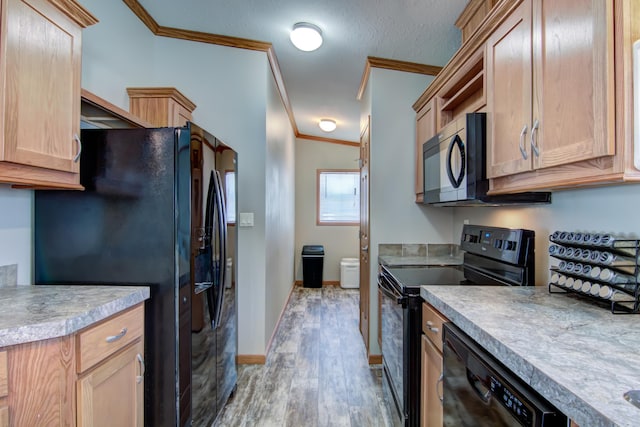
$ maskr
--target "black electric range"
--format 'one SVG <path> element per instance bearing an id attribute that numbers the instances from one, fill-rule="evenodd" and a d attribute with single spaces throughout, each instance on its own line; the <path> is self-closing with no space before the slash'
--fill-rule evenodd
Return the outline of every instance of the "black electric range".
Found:
<path id="1" fill-rule="evenodd" d="M 390 280 L 393 280 L 403 294 L 420 294 L 420 286 L 427 285 L 458 285 L 471 283 L 464 277 L 464 269 L 462 265 L 426 266 L 396 266 L 390 267 L 382 265 L 381 268 L 381 274 L 389 276 Z"/>
<path id="2" fill-rule="evenodd" d="M 395 426 L 418 426 L 420 421 L 420 379 L 421 375 L 420 350 L 422 317 L 420 287 L 432 285 L 482 285 L 525 286 L 534 285 L 534 245 L 535 233 L 530 230 L 470 225 L 464 225 L 459 245 L 464 252 L 462 265 L 436 266 L 381 266 L 378 282 L 378 286 L 381 296 L 380 304 L 381 344 L 383 363 L 383 385 L 384 397 Z"/>

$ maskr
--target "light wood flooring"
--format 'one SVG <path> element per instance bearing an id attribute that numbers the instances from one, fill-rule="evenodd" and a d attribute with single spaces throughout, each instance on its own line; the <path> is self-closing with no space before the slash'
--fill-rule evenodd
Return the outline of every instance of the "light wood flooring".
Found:
<path id="1" fill-rule="evenodd" d="M 225 407 L 213 426 L 250 426 L 269 427 L 294 426 L 298 427 L 331 426 L 390 426 L 382 397 L 381 374 L 381 365 L 368 366 L 363 341 L 358 330 L 359 294 L 358 289 L 345 289 L 335 286 L 326 286 L 322 288 L 306 288 L 296 285 L 284 313 L 267 358 L 265 365 L 240 365 L 237 390 Z"/>

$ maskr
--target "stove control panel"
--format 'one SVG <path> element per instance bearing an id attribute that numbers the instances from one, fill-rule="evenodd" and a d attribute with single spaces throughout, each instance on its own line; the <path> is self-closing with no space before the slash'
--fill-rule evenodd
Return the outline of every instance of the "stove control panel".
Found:
<path id="1" fill-rule="evenodd" d="M 516 265 L 525 265 L 529 259 L 533 257 L 535 234 L 533 230 L 519 229 L 513 229 L 497 227 L 472 225 L 464 225 L 461 237 L 461 247 L 464 251 L 489 258 L 506 262 Z"/>

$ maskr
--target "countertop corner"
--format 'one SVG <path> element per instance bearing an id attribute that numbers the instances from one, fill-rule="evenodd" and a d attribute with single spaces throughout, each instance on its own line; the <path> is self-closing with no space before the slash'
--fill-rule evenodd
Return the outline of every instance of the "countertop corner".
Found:
<path id="1" fill-rule="evenodd" d="M 59 285 L 33 286 L 0 287 L 0 306 L 12 308 L 0 311 L 0 347 L 13 345 L 70 335 L 90 325 L 136 305 L 150 298 L 150 288 L 145 286 Z"/>
<path id="2" fill-rule="evenodd" d="M 640 389 L 640 338 L 639 317 L 635 315 L 614 315 L 607 309 L 575 296 L 559 293 L 550 293 L 546 287 L 458 286 L 422 286 L 421 296 L 520 378 L 581 426 L 637 426 L 640 419 L 640 410 L 625 400 L 622 395 L 630 389 Z"/>

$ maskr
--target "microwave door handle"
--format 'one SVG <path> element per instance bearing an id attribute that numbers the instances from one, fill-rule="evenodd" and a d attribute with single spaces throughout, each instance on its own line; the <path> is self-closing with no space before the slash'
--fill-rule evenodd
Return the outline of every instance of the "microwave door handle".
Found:
<path id="1" fill-rule="evenodd" d="M 454 188 L 459 188 L 464 178 L 466 165 L 466 157 L 464 148 L 464 144 L 461 139 L 459 135 L 455 135 L 452 139 L 448 147 L 446 167 L 448 176 L 451 183 Z M 458 177 L 454 177 L 452 166 L 451 167 L 454 146 L 458 146 L 460 152 L 460 156 L 461 162 L 460 169 Z"/>

